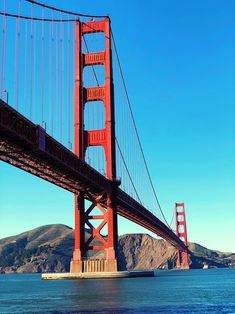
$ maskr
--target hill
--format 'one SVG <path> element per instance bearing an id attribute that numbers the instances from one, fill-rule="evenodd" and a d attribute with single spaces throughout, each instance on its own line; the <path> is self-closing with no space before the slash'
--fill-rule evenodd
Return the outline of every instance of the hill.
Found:
<path id="1" fill-rule="evenodd" d="M 15 236 L 8 237 L 0 240 L 0 273 L 25 272 L 68 272 L 74 244 L 73 229 L 60 224 L 42 226 Z M 137 269 L 174 268 L 176 263 L 176 249 L 164 240 L 155 239 L 146 234 L 128 234 L 119 237 L 118 256 L 118 261 L 120 269 Z M 205 263 L 212 267 L 235 267 L 235 253 L 226 253 L 210 250 L 195 243 L 190 243 L 189 247 L 191 252 L 190 257 L 190 268 L 202 268 Z M 94 257 L 99 257 L 103 255 L 103 252 L 93 254 Z"/>

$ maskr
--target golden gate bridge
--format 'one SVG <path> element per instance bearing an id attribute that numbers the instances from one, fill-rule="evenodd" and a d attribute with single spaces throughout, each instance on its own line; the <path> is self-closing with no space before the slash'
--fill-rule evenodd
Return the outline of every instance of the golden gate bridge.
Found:
<path id="1" fill-rule="evenodd" d="M 2 0 L 1 23 L 2 32 L 0 38 L 2 43 L 1 60 L 0 139 L 0 160 L 26 171 L 73 193 L 75 197 L 75 243 L 70 272 L 85 272 L 88 251 L 105 250 L 105 258 L 101 261 L 89 260 L 94 264 L 92 270 L 111 272 L 118 270 L 117 257 L 117 240 L 118 234 L 117 215 L 123 216 L 163 238 L 177 248 L 178 254 L 177 267 L 189 268 L 186 223 L 184 203 L 175 203 L 176 234 L 166 220 L 155 190 L 137 129 L 110 20 L 109 16 L 91 16 L 63 10 L 34 1 L 26 0 L 17 0 L 14 5 Z M 91 232 L 89 238 L 85 239 L 85 228 Z"/>

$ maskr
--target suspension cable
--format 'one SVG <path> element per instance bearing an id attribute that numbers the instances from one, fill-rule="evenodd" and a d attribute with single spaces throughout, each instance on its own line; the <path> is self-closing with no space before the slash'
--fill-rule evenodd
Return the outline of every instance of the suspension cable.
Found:
<path id="1" fill-rule="evenodd" d="M 45 40 L 45 36 L 44 19 L 44 8 L 42 8 L 42 42 L 42 87 L 41 94 L 42 99 L 41 108 L 41 125 L 44 129 L 45 128 L 44 113 L 44 96 L 45 90 L 44 90 L 45 72 Z"/>
<path id="2" fill-rule="evenodd" d="M 32 112 L 34 121 L 36 121 L 37 115 L 37 106 L 36 102 L 37 94 L 37 84 L 36 86 L 37 80 L 37 44 L 37 26 L 35 22 L 34 24 L 34 28 L 33 33 L 34 31 L 33 42 L 34 51 L 33 54 L 34 57 L 33 62 L 33 105 Z"/>
<path id="3" fill-rule="evenodd" d="M 28 22 L 26 19 L 25 24 L 25 44 L 24 61 L 24 99 L 24 113 L 25 117 L 27 113 L 27 93 L 26 89 L 27 79 L 27 61 L 28 45 Z"/>
<path id="4" fill-rule="evenodd" d="M 0 12 L 0 16 L 1 15 L 9 17 L 17 18 L 22 19 L 30 20 L 49 22 L 75 22 L 78 20 L 76 19 L 61 19 L 63 20 L 59 19 L 50 19 L 46 18 L 44 19 L 36 17 L 25 16 L 23 15 L 19 15 L 8 13 Z"/>
<path id="5" fill-rule="evenodd" d="M 5 88 L 5 71 L 6 53 L 6 19 L 6 0 L 4 0 L 4 11 L 3 26 L 2 43 L 2 62 L 1 85 L 1 97 L 3 100 L 3 95 Z"/>
<path id="6" fill-rule="evenodd" d="M 67 33 L 68 39 L 68 52 L 67 50 L 68 56 L 67 60 L 68 72 L 68 148 L 71 149 L 70 134 L 70 116 L 71 112 L 70 111 L 70 78 L 70 63 L 71 55 L 70 57 L 71 51 L 71 47 L 70 49 L 71 44 L 70 23 L 68 23 L 68 35 Z M 69 20 L 69 16 L 68 14 L 68 18 Z"/>
<path id="7" fill-rule="evenodd" d="M 64 24 L 60 23 L 60 45 L 59 43 L 60 51 L 60 142 L 63 143 L 63 131 L 64 113 L 64 40 L 63 42 L 64 32 L 63 25 Z M 60 16 L 62 20 L 62 13 L 60 13 Z"/>
<path id="8" fill-rule="evenodd" d="M 141 201 L 138 193 L 135 186 L 130 173 L 126 163 L 123 155 L 119 144 L 117 139 L 115 136 L 115 140 L 119 151 L 124 164 L 126 170 L 129 178 L 133 187 L 137 197 L 140 203 L 141 205 L 142 203 Z"/>
<path id="9" fill-rule="evenodd" d="M 175 216 L 175 211 L 173 209 L 173 213 L 171 221 L 169 225 L 170 225 L 170 228 L 171 226 L 173 230 L 172 224 Z"/>
<path id="10" fill-rule="evenodd" d="M 52 6 L 49 6 L 39 2 L 31 0 L 26 0 L 26 2 L 29 2 L 33 4 L 41 6 L 48 9 L 53 9 L 51 10 L 57 11 L 59 12 L 68 14 L 73 15 L 84 17 L 97 18 L 103 18 L 108 16 L 106 15 L 107 16 L 103 15 L 93 15 L 83 14 L 81 13 L 68 11 L 56 8 Z"/>
<path id="11" fill-rule="evenodd" d="M 15 62 L 14 66 L 15 70 L 14 77 L 14 100 L 15 104 L 14 105 L 16 109 L 17 110 L 18 110 L 19 92 L 19 69 L 20 51 L 20 17 L 19 19 L 20 14 L 21 4 L 21 0 L 18 0 L 18 16 L 16 20 L 16 29 L 15 48 Z"/>
<path id="12" fill-rule="evenodd" d="M 111 31 L 111 37 L 113 41 L 114 48 L 115 54 L 117 58 L 118 66 L 120 72 L 121 78 L 123 84 L 126 97 L 132 120 L 134 128 L 137 138 L 138 143 L 140 148 L 141 153 L 144 163 L 146 170 L 150 183 L 154 196 L 158 206 L 163 218 L 166 223 L 168 227 L 170 227 L 166 219 L 162 209 L 155 190 L 152 180 L 147 164 L 143 149 L 138 132 L 137 128 L 132 109 L 129 96 L 126 85 L 122 69 L 119 56 L 117 49 L 116 43 L 114 37 L 112 30 Z"/>
<path id="13" fill-rule="evenodd" d="M 54 37 L 54 13 L 52 10 L 52 15 L 51 32 L 51 68 L 51 114 L 50 120 L 51 128 L 51 134 L 53 137 L 54 131 L 54 40 L 55 42 Z"/>
<path id="14" fill-rule="evenodd" d="M 30 107 L 30 114 L 29 116 L 31 121 L 32 119 L 32 112 L 33 94 L 33 40 L 34 32 L 33 34 L 34 27 L 33 23 L 35 22 L 31 19 L 30 24 Z M 33 6 L 31 6 L 31 17 L 33 13 Z"/>

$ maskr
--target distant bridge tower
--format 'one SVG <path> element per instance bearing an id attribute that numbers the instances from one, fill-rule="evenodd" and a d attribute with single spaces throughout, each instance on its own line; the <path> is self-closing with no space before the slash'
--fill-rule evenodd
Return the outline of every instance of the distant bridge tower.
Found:
<path id="1" fill-rule="evenodd" d="M 186 220 L 184 203 L 175 203 L 175 207 L 176 227 L 176 235 L 183 241 L 186 246 L 188 246 L 187 237 Z M 177 263 L 177 268 L 180 268 L 189 269 L 188 254 L 188 252 L 183 252 L 178 249 L 177 256 L 178 254 Z"/>
<path id="2" fill-rule="evenodd" d="M 117 233 L 116 182 L 116 165 L 115 142 L 114 104 L 113 85 L 112 61 L 111 50 L 111 39 L 110 20 L 108 17 L 102 20 L 86 22 L 76 21 L 76 58 L 75 81 L 74 110 L 74 132 L 75 154 L 83 160 L 85 160 L 86 151 L 89 146 L 103 146 L 106 159 L 106 174 L 108 179 L 113 181 L 113 188 L 109 193 L 101 191 L 99 195 L 93 195 L 87 191 L 81 192 L 75 195 L 75 244 L 73 256 L 70 267 L 70 272 L 76 272 L 117 271 Z M 84 125 L 84 119 L 85 103 L 95 101 L 102 101 L 105 109 L 105 128 L 97 130 L 85 130 Z M 83 71 L 86 66 L 103 65 L 105 69 L 105 82 L 103 86 L 85 88 L 83 85 Z M 82 36 L 85 34 L 92 34 L 103 31 L 105 40 L 105 50 L 101 52 L 82 53 Z M 88 250 L 105 250 L 106 257 L 102 260 L 86 259 Z M 85 223 L 91 230 L 91 235 L 89 239 L 85 239 Z M 101 235 L 102 229 L 107 224 L 108 235 L 105 237 Z M 91 220 L 102 220 L 98 227 L 93 227 Z M 89 208 L 85 209 L 85 198 L 92 202 Z M 100 210 L 100 214 L 95 216 L 92 212 L 95 207 Z"/>

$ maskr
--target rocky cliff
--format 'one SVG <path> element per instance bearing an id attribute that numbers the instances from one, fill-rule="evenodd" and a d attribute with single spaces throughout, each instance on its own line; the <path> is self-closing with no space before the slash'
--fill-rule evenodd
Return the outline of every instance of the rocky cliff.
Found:
<path id="1" fill-rule="evenodd" d="M 19 272 L 68 272 L 74 244 L 73 229 L 63 225 L 56 224 L 43 226 L 23 233 L 18 235 L 6 238 L 0 240 L 0 272 L 4 273 Z M 118 258 L 119 268 L 123 270 L 128 269 L 139 269 L 174 268 L 176 263 L 176 250 L 164 240 L 155 239 L 146 234 L 130 234 L 119 237 Z M 235 254 L 231 253 L 224 253 L 210 250 L 194 243 L 190 243 L 190 268 L 202 268 L 204 264 L 214 267 L 235 267 Z M 93 257 L 99 257 L 104 254 L 100 252 Z"/>

